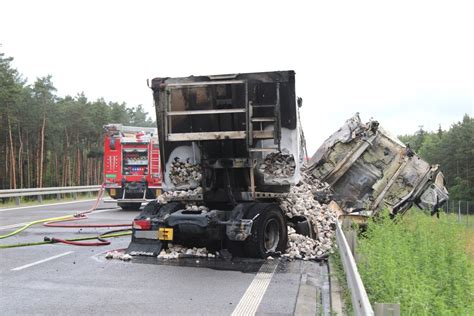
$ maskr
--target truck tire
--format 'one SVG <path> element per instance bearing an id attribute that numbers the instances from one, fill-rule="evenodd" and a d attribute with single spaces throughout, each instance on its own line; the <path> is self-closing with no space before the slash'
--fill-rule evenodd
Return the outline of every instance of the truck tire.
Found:
<path id="1" fill-rule="evenodd" d="M 247 256 L 258 258 L 265 258 L 276 253 L 282 253 L 286 250 L 288 239 L 286 221 L 280 208 L 275 204 L 257 204 L 250 209 L 246 217 L 250 219 L 257 216 L 253 224 L 251 234 L 244 242 L 244 251 Z"/>
<path id="2" fill-rule="evenodd" d="M 138 211 L 140 209 L 141 205 L 141 203 L 118 203 L 118 206 L 122 208 L 122 210 L 127 210 Z"/>

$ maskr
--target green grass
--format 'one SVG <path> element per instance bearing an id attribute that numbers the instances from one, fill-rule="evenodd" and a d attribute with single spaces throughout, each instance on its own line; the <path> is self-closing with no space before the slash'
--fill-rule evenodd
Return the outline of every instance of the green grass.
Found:
<path id="1" fill-rule="evenodd" d="M 412 209 L 408 214 L 396 220 L 390 220 L 386 215 L 369 223 L 367 229 L 359 240 L 358 249 L 361 259 L 357 265 L 372 304 L 376 302 L 385 303 L 400 303 L 402 315 L 474 315 L 474 263 L 468 252 L 473 230 L 448 219 L 446 215 L 440 213 L 440 218 L 433 217 Z"/>

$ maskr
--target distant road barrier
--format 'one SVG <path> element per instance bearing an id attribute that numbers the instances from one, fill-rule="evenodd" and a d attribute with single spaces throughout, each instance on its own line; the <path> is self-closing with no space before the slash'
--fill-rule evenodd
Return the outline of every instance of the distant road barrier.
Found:
<path id="1" fill-rule="evenodd" d="M 91 185 L 89 186 L 81 186 L 59 187 L 31 188 L 23 189 L 16 189 L 0 190 L 0 199 L 5 198 L 15 198 L 16 204 L 19 205 L 21 197 L 30 196 L 37 196 L 40 203 L 42 200 L 42 196 L 47 195 L 56 195 L 57 200 L 61 198 L 61 194 L 67 194 L 72 193 L 75 199 L 77 193 L 92 192 L 100 191 L 101 185 Z"/>

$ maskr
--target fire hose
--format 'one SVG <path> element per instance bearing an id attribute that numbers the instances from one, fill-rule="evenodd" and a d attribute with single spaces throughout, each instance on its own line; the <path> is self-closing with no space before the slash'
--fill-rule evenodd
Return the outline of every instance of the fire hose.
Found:
<path id="1" fill-rule="evenodd" d="M 4 235 L 0 235 L 0 239 L 4 239 L 15 235 L 34 225 L 42 223 L 47 227 L 76 228 L 90 228 L 113 227 L 130 227 L 131 223 L 121 224 L 61 224 L 65 222 L 88 219 L 87 214 L 93 213 L 97 208 L 102 198 L 105 191 L 105 185 L 103 183 L 93 207 L 85 211 L 70 215 L 63 216 L 44 219 L 33 221 L 28 223 L 16 230 L 10 233 Z M 85 237 L 70 239 L 62 239 L 45 237 L 44 241 L 40 242 L 27 243 L 10 245 L 0 245 L 0 248 L 8 248 L 26 246 L 39 245 L 53 243 L 61 243 L 80 246 L 97 246 L 108 245 L 111 243 L 104 238 L 118 237 L 131 234 L 130 229 L 124 229 L 120 230 L 116 230 L 104 233 L 98 236 L 90 237 Z M 92 240 L 97 238 L 98 242 L 82 242 L 86 240 Z"/>
<path id="2" fill-rule="evenodd" d="M 131 234 L 130 230 L 125 229 L 118 231 L 112 231 L 104 233 L 98 236 L 84 237 L 77 238 L 71 239 L 64 239 L 66 240 L 61 239 L 45 237 L 45 241 L 27 243 L 6 245 L 0 245 L 0 249 L 20 247 L 42 245 L 46 244 L 59 243 L 57 242 L 76 245 L 81 245 L 80 242 L 86 240 L 101 239 L 117 237 L 129 235 Z M 90 243 L 85 243 L 81 246 L 93 246 L 96 244 Z M 102 245 L 107 245 L 111 243 L 106 240 L 107 244 L 97 244 L 97 246 Z"/>

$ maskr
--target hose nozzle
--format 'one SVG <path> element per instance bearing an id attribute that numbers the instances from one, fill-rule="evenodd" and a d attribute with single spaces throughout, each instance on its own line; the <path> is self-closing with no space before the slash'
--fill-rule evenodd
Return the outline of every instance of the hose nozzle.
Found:
<path id="1" fill-rule="evenodd" d="M 56 242 L 55 238 L 50 238 L 52 237 L 45 236 L 44 239 L 45 242 L 49 242 L 53 243 Z"/>

